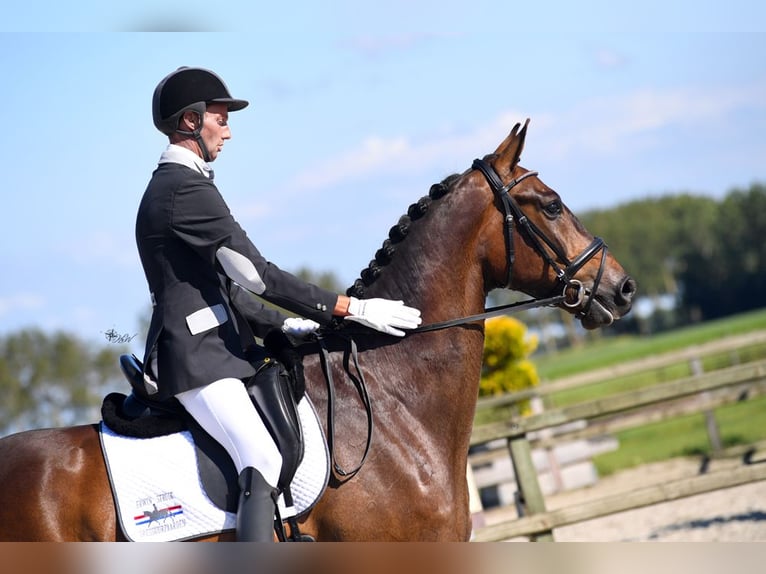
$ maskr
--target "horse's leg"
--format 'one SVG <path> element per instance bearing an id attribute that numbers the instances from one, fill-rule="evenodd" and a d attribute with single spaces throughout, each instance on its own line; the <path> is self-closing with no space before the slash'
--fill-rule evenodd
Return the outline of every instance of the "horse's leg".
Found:
<path id="1" fill-rule="evenodd" d="M 0 439 L 0 541 L 112 541 L 123 539 L 118 529 L 114 505 L 102 456 L 96 426 L 91 425 L 60 429 L 47 429 L 24 432 Z"/>

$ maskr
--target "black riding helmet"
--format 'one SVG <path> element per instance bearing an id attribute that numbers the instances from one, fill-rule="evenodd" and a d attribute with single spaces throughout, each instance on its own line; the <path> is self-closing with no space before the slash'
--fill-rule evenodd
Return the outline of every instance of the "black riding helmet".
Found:
<path id="1" fill-rule="evenodd" d="M 225 103 L 230 111 L 241 110 L 248 105 L 249 101 L 233 98 L 221 78 L 213 72 L 202 68 L 180 67 L 162 80 L 156 87 L 153 95 L 152 110 L 154 125 L 162 133 L 168 135 L 177 132 L 195 137 L 202 150 L 205 161 L 210 161 L 208 151 L 200 136 L 202 118 L 209 103 Z M 185 131 L 178 128 L 180 117 L 188 110 L 196 112 L 200 119 L 200 126 L 192 132 Z"/>

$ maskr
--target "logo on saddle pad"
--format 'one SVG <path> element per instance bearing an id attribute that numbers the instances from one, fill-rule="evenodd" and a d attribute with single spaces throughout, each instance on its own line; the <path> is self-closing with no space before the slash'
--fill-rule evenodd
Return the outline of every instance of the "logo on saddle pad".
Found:
<path id="1" fill-rule="evenodd" d="M 135 501 L 136 512 L 134 516 L 135 526 L 141 528 L 143 535 L 150 537 L 183 528 L 186 524 L 182 505 L 177 501 L 172 492 L 165 492 L 157 495 L 140 498 Z"/>

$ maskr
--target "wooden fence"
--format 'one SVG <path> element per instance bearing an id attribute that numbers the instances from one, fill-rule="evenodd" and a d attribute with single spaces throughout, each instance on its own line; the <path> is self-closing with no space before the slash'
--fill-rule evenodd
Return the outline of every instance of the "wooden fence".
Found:
<path id="1" fill-rule="evenodd" d="M 623 393 L 522 418 L 475 427 L 470 444 L 476 445 L 504 438 L 508 445 L 522 502 L 523 516 L 515 520 L 476 529 L 473 536 L 475 541 L 492 541 L 527 535 L 533 540 L 552 540 L 554 528 L 622 511 L 760 480 L 766 480 L 766 464 L 755 464 L 723 472 L 711 473 L 660 485 L 649 486 L 635 491 L 553 511 L 547 512 L 531 454 L 530 433 L 583 420 L 598 428 L 599 421 L 641 409 L 700 395 L 708 398 L 701 408 L 710 408 L 711 401 L 720 404 L 737 400 L 745 394 L 749 396 L 766 393 L 766 359 L 694 376 L 640 390 Z M 710 398 L 728 389 L 735 392 L 724 392 L 719 398 Z"/>
<path id="2" fill-rule="evenodd" d="M 714 355 L 728 353 L 734 357 L 733 363 L 739 362 L 738 356 L 745 348 L 766 345 L 766 329 L 691 346 L 675 351 L 652 356 L 637 360 L 620 363 L 557 379 L 535 388 L 496 397 L 481 398 L 477 405 L 477 410 L 497 408 L 511 405 L 530 398 L 549 396 L 558 392 L 653 370 L 660 370 L 681 363 L 690 363 L 692 372 L 698 373 L 700 359 Z"/>

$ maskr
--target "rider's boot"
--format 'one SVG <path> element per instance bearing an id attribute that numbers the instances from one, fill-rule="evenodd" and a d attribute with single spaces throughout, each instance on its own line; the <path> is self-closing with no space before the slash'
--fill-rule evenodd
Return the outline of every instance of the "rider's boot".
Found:
<path id="1" fill-rule="evenodd" d="M 267 483 L 259 471 L 252 467 L 247 467 L 240 473 L 238 481 L 241 490 L 236 521 L 236 537 L 238 541 L 263 542 L 274 542 L 274 521 L 278 491 Z"/>

